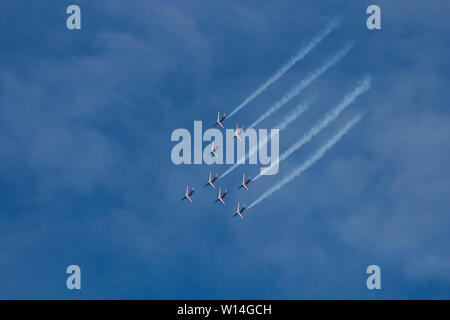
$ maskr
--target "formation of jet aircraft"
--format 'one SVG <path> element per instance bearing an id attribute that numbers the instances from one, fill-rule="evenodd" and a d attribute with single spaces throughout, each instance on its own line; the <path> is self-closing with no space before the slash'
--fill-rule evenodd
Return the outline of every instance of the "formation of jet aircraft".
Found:
<path id="1" fill-rule="evenodd" d="M 243 221 L 244 219 L 243 212 L 246 208 L 245 203 L 242 208 L 240 205 L 240 202 L 238 202 L 238 206 L 236 211 L 233 216 L 234 217 L 238 215 L 240 216 Z"/>
<path id="2" fill-rule="evenodd" d="M 213 178 L 212 176 L 212 172 L 211 171 L 209 177 L 208 181 L 205 185 L 205 187 L 210 186 L 214 188 L 215 190 L 216 186 L 215 187 L 214 183 L 218 178 L 217 172 L 216 174 Z"/>
<path id="3" fill-rule="evenodd" d="M 234 133 L 234 137 L 238 138 L 241 142 L 242 140 L 241 133 L 245 132 L 244 131 L 244 127 L 240 128 L 239 127 L 238 123 L 237 125 L 236 123 L 236 128 Z"/>
<path id="4" fill-rule="evenodd" d="M 224 126 L 222 122 L 227 118 L 226 114 L 224 113 L 222 117 L 220 116 L 220 112 L 218 112 L 218 116 L 216 122 L 215 121 L 214 125 L 220 125 L 223 129 L 224 127 Z"/>
<path id="5" fill-rule="evenodd" d="M 191 197 L 194 192 L 195 192 L 194 188 L 193 186 L 191 191 L 189 190 L 189 186 L 188 184 L 185 195 L 184 196 L 181 200 L 182 201 L 186 199 L 187 199 L 191 202 L 193 201 Z"/>
<path id="6" fill-rule="evenodd" d="M 211 171 L 208 180 L 204 186 L 207 187 L 209 186 L 216 190 L 216 186 L 215 182 L 219 179 L 217 172 L 214 177 Z M 218 195 L 214 202 L 216 203 L 220 201 L 223 205 L 227 205 L 224 199 L 228 193 L 226 189 L 223 193 L 220 186 Z M 249 192 L 248 184 L 252 181 L 251 177 L 246 178 L 246 174 L 244 172 L 242 182 L 238 189 L 244 188 Z M 191 202 L 193 202 L 192 195 L 195 191 L 193 186 L 190 190 L 189 185 L 188 185 L 184 196 L 181 200 L 187 199 Z M 246 208 L 245 203 L 242 207 L 239 201 L 238 206 L 236 211 L 234 212 L 233 216 L 238 216 L 242 219 L 244 219 L 243 213 Z M 214 124 L 215 126 L 219 125 L 221 127 L 225 129 L 223 123 L 227 118 L 225 113 L 221 116 L 220 112 L 218 112 L 217 120 Z M 236 124 L 236 128 L 234 132 L 234 137 L 240 140 L 243 138 L 242 133 L 244 132 L 244 128 L 239 128 L 239 124 Z M 217 157 L 217 151 L 220 146 L 213 141 L 211 147 L 211 155 Z"/>
<path id="7" fill-rule="evenodd" d="M 240 186 L 239 185 L 239 190 L 240 188 L 244 188 L 248 191 L 249 191 L 248 184 L 252 181 L 251 177 L 247 177 L 249 178 L 246 180 L 246 176 L 244 172 L 242 182 Z"/>
<path id="8" fill-rule="evenodd" d="M 224 198 L 227 194 L 227 190 L 225 189 L 224 193 L 222 193 L 222 189 L 220 187 L 219 189 L 219 193 L 217 199 L 216 198 L 215 203 L 217 203 L 219 201 L 223 203 L 225 206 L 226 202 L 224 200 Z"/>
<path id="9" fill-rule="evenodd" d="M 217 157 L 217 150 L 220 146 L 219 143 L 216 147 L 215 142 L 215 141 L 212 142 L 211 151 L 211 155 L 215 157 Z"/>

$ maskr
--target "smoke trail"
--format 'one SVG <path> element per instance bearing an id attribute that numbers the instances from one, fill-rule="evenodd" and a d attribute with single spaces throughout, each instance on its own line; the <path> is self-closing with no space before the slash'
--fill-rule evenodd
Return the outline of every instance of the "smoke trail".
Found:
<path id="1" fill-rule="evenodd" d="M 311 97 L 304 102 L 298 105 L 294 111 L 283 119 L 278 125 L 274 127 L 280 130 L 284 129 L 291 123 L 295 120 L 308 109 L 310 105 L 315 98 Z M 270 138 L 266 137 L 265 140 L 259 142 L 259 146 L 257 145 L 252 148 L 247 155 L 246 155 L 231 167 L 224 172 L 219 178 L 220 179 L 226 176 L 241 164 L 245 162 L 248 158 L 257 152 L 258 148 L 265 146 Z"/>
<path id="2" fill-rule="evenodd" d="M 371 76 L 365 76 L 361 82 L 350 92 L 346 94 L 341 102 L 330 112 L 321 120 L 317 123 L 300 139 L 296 142 L 287 150 L 286 150 L 272 166 L 275 166 L 288 157 L 308 142 L 323 129 L 330 123 L 336 119 L 342 111 L 355 101 L 357 97 L 370 89 L 371 83 Z M 267 169 L 265 169 L 254 178 L 254 182 L 262 176 Z"/>
<path id="3" fill-rule="evenodd" d="M 294 111 L 290 114 L 288 115 L 277 125 L 273 128 L 279 128 L 277 129 L 282 130 L 284 129 L 295 120 L 302 114 L 307 110 L 310 105 L 316 98 L 315 96 L 311 96 L 302 103 L 298 105 Z"/>
<path id="4" fill-rule="evenodd" d="M 248 210 L 262 201 L 291 181 L 311 166 L 321 158 L 322 158 L 329 149 L 342 138 L 343 135 L 345 134 L 361 119 L 362 115 L 359 115 L 352 120 L 342 129 L 334 136 L 324 145 L 311 156 L 302 164 L 294 169 L 294 170 L 262 195 L 248 206 Z"/>
<path id="5" fill-rule="evenodd" d="M 344 49 L 339 52 L 311 74 L 295 86 L 286 94 L 278 101 L 273 105 L 261 116 L 252 124 L 248 128 L 253 128 L 265 119 L 278 110 L 296 96 L 303 90 L 314 82 L 314 81 L 346 55 L 350 50 L 354 44 L 348 44 Z"/>
<path id="6" fill-rule="evenodd" d="M 305 46 L 300 49 L 294 57 L 293 57 L 285 64 L 279 69 L 263 84 L 257 89 L 247 98 L 238 106 L 233 110 L 229 116 L 230 117 L 236 113 L 250 102 L 281 77 L 291 68 L 299 61 L 303 59 L 310 51 L 328 36 L 340 23 L 338 20 L 333 20 L 326 28 Z"/>

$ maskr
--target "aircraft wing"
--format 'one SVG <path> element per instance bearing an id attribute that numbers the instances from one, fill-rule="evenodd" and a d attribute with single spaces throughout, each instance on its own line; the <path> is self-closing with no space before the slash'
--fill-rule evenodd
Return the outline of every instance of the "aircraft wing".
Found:
<path id="1" fill-rule="evenodd" d="M 244 220 L 244 217 L 241 212 L 236 212 L 234 216 L 239 215 L 242 220 Z"/>

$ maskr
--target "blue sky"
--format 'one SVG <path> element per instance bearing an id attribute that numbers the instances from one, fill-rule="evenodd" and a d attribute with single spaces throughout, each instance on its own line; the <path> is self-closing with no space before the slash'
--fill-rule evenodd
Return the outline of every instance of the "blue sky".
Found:
<path id="1" fill-rule="evenodd" d="M 450 298 L 450 204 L 448 200 L 450 152 L 449 73 L 449 2 L 436 0 L 432 7 L 421 1 L 215 1 L 119 1 L 97 2 L 83 1 L 12 1 L 0 3 L 0 294 L 0 298 L 227 299 L 349 299 Z M 179 202 L 187 183 L 201 188 L 210 170 L 223 172 L 228 166 L 174 165 L 170 159 L 172 131 L 177 128 L 192 128 L 194 119 L 213 123 L 218 110 L 230 112 L 330 21 L 334 17 L 342 17 L 343 24 L 288 73 L 235 116 L 238 122 L 249 124 L 298 81 L 351 40 L 355 42 L 354 50 L 298 97 L 262 124 L 266 129 L 275 124 L 309 93 L 319 97 L 301 119 L 279 135 L 282 152 L 342 97 L 365 73 L 373 75 L 373 87 L 312 141 L 281 164 L 279 175 L 259 179 L 248 193 L 233 191 L 225 208 L 213 205 L 217 193 L 207 189 L 194 194 L 194 204 Z M 245 223 L 230 216 L 238 200 L 249 203 L 305 159 L 352 117 L 363 110 L 366 116 L 320 161 L 281 190 L 247 212 Z M 66 289 L 66 266 L 77 263 L 82 269 L 82 291 L 76 292 Z M 382 31 L 367 31 L 365 8 L 371 4 L 381 5 Z M 382 291 L 370 291 L 365 287 L 367 265 L 378 264 L 382 272 Z M 82 31 L 66 30 L 66 7 L 77 3 L 82 9 Z M 231 172 L 219 185 L 236 189 L 244 171 L 255 176 L 260 166 L 248 165 Z"/>

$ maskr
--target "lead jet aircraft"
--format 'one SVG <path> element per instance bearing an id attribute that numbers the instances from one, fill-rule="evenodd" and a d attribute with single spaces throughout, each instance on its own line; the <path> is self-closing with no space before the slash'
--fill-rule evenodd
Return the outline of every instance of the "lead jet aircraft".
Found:
<path id="1" fill-rule="evenodd" d="M 244 188 L 248 191 L 249 191 L 248 184 L 252 181 L 251 177 L 247 177 L 249 178 L 246 180 L 246 176 L 244 172 L 243 177 L 242 183 L 239 187 L 239 189 L 243 187 Z"/>
<path id="2" fill-rule="evenodd" d="M 224 193 L 223 194 L 221 188 L 219 188 L 219 193 L 217 199 L 216 198 L 215 203 L 217 203 L 219 201 L 223 203 L 225 205 L 226 203 L 223 198 L 227 195 L 227 191 L 226 188 Z"/>
<path id="3" fill-rule="evenodd" d="M 216 125 L 220 125 L 223 129 L 224 127 L 222 122 L 227 118 L 227 117 L 225 113 L 224 113 L 222 117 L 220 116 L 220 112 L 218 112 L 218 114 L 217 121 L 213 124 Z"/>
<path id="4" fill-rule="evenodd" d="M 191 191 L 189 190 L 189 186 L 187 186 L 186 192 L 184 196 L 181 200 L 182 201 L 186 199 L 187 199 L 191 202 L 193 201 L 191 197 L 194 192 L 195 192 L 194 188 L 193 186 Z"/>
<path id="5" fill-rule="evenodd" d="M 217 187 L 214 184 L 214 183 L 218 178 L 217 172 L 213 179 L 212 174 L 212 172 L 210 172 L 209 178 L 207 184 L 206 182 L 205 187 L 207 187 L 209 185 L 215 189 Z"/>
<path id="6" fill-rule="evenodd" d="M 240 202 L 238 202 L 238 206 L 237 210 L 234 214 L 233 217 L 234 217 L 238 215 L 244 220 L 244 216 L 242 214 L 243 212 L 246 208 L 245 203 L 244 205 L 241 209 L 240 204 Z"/>

